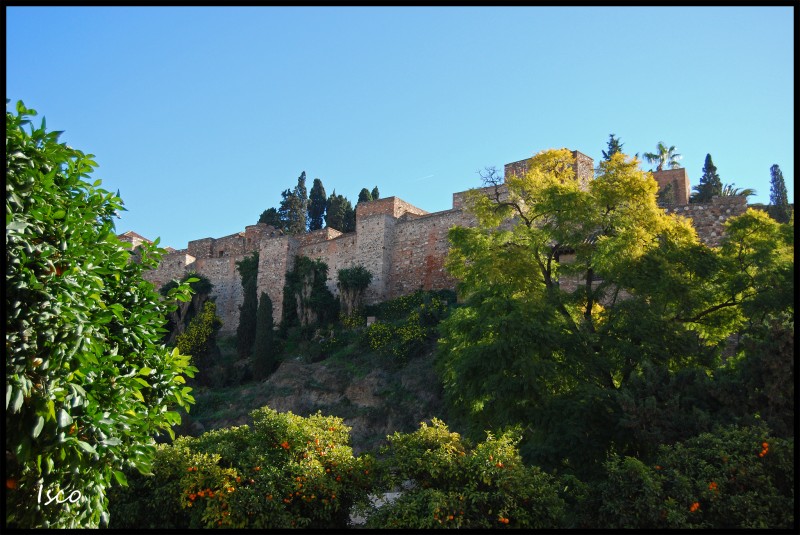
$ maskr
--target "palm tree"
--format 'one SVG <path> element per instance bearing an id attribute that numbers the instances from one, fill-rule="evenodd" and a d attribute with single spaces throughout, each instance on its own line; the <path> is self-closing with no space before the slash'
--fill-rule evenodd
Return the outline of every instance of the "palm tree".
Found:
<path id="1" fill-rule="evenodd" d="M 728 184 L 725 184 L 720 195 L 729 197 L 736 196 L 748 197 L 751 196 L 756 195 L 756 191 L 752 188 L 746 188 L 742 189 L 734 187 L 736 183 L 732 183 Z"/>
<path id="2" fill-rule="evenodd" d="M 667 165 L 672 169 L 679 167 L 678 159 L 679 161 L 681 159 L 681 155 L 675 152 L 675 146 L 671 146 L 668 148 L 661 140 L 657 145 L 657 152 L 651 153 L 644 153 L 643 156 L 649 163 L 657 163 L 657 171 L 662 171 L 664 166 Z"/>

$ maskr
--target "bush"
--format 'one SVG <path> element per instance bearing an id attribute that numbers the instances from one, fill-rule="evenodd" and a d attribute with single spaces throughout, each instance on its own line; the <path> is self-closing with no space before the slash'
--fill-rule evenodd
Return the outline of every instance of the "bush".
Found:
<path id="1" fill-rule="evenodd" d="M 349 442 L 349 428 L 343 425 L 341 419 L 318 414 L 305 418 L 265 407 L 252 412 L 253 424 L 208 432 L 196 438 L 180 437 L 170 446 L 160 446 L 152 477 L 130 474 L 130 488 L 117 491 L 111 500 L 112 528 L 134 528 L 151 526 L 185 528 L 231 527 L 236 528 L 342 528 L 347 526 L 351 504 L 365 500 L 370 483 L 371 458 L 354 458 Z M 163 507 L 143 506 L 139 503 L 164 503 Z"/>
<path id="2" fill-rule="evenodd" d="M 647 466 L 636 458 L 613 455 L 606 464 L 608 478 L 598 485 L 586 508 L 588 512 L 594 511 L 588 525 L 612 528 L 713 528 L 717 529 L 768 528 L 788 529 L 794 525 L 794 440 L 770 437 L 764 425 L 751 427 L 723 427 L 671 446 L 663 446 L 654 465 Z"/>
<path id="3" fill-rule="evenodd" d="M 404 528 L 423 529 L 444 527 L 465 528 L 553 528 L 562 525 L 564 502 L 559 496 L 555 479 L 536 468 L 523 465 L 517 449 L 518 437 L 508 433 L 496 438 L 489 433 L 486 440 L 473 448 L 462 442 L 459 434 L 450 432 L 443 422 L 434 418 L 429 426 L 423 422 L 418 430 L 410 434 L 396 433 L 389 437 L 389 445 L 381 450 L 386 457 L 379 462 L 379 488 L 385 491 L 402 488 L 401 494 L 396 500 L 378 508 L 368 518 L 367 526 L 374 528 Z"/>
<path id="4" fill-rule="evenodd" d="M 142 274 L 157 265 L 164 250 L 145 242 L 132 261 L 129 244 L 124 244 L 115 236 L 113 219 L 122 206 L 121 198 L 98 187 L 102 181 L 85 182 L 96 166 L 91 156 L 58 142 L 59 132 L 47 132 L 44 119 L 40 127 L 25 130 L 35 112 L 18 103 L 16 116 L 7 111 L 6 120 L 6 394 L 6 526 L 15 528 L 68 527 L 97 527 L 107 519 L 106 490 L 115 482 L 125 484 L 124 467 L 147 471 L 156 448 L 153 437 L 160 429 L 172 433 L 171 426 L 180 422 L 179 414 L 170 409 L 193 402 L 183 376 L 194 374 L 187 357 L 162 346 L 163 327 L 174 300 L 190 300 L 188 285 L 182 283 L 171 290 L 164 301 Z M 45 503 L 60 493 L 62 503 Z"/>

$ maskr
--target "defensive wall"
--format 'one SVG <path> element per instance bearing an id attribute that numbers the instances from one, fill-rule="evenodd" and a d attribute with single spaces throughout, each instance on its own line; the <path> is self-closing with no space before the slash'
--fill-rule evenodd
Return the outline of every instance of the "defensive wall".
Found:
<path id="1" fill-rule="evenodd" d="M 419 289 L 430 290 L 454 288 L 456 281 L 445 271 L 444 264 L 449 246 L 447 232 L 454 226 L 473 226 L 476 220 L 464 210 L 464 192 L 455 192 L 451 209 L 429 213 L 396 197 L 390 197 L 359 204 L 356 210 L 356 230 L 347 234 L 328 228 L 297 236 L 289 236 L 265 224 L 247 226 L 245 231 L 219 238 L 206 238 L 190 241 L 186 249 L 168 251 L 158 268 L 145 274 L 158 288 L 169 280 L 181 278 L 187 271 L 195 271 L 208 278 L 213 285 L 212 296 L 217 302 L 217 312 L 223 322 L 222 333 L 235 334 L 243 295 L 241 281 L 235 264 L 255 252 L 259 253 L 257 293 L 266 292 L 272 300 L 274 321 L 279 321 L 282 315 L 283 291 L 286 272 L 292 269 L 296 254 L 322 260 L 328 265 L 327 287 L 337 296 L 336 278 L 340 269 L 362 265 L 373 274 L 373 279 L 365 294 L 365 303 L 370 304 L 411 293 Z M 681 203 L 664 207 L 666 212 L 691 218 L 702 241 L 718 246 L 726 219 L 743 213 L 747 207 L 745 197 L 714 197 L 710 203 L 700 204 Z M 684 168 L 652 173 L 661 188 L 672 182 L 677 199 L 688 201 L 689 181 Z M 593 178 L 593 160 L 579 151 L 572 151 L 576 158 L 576 173 L 584 184 Z M 525 171 L 528 159 L 506 164 L 505 176 Z M 134 244 L 146 239 L 131 231 L 118 236 Z"/>

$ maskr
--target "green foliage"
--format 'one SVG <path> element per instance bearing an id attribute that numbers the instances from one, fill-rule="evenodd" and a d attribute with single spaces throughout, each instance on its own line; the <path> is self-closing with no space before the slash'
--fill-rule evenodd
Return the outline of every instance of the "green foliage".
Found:
<path id="1" fill-rule="evenodd" d="M 703 173 L 698 184 L 694 187 L 695 193 L 692 194 L 689 199 L 691 203 L 710 203 L 713 197 L 722 195 L 723 188 L 720 176 L 718 175 L 716 166 L 714 165 L 710 154 L 707 154 L 703 169 Z"/>
<path id="2" fill-rule="evenodd" d="M 277 368 L 277 361 L 278 355 L 276 350 L 273 331 L 274 327 L 272 307 L 273 309 L 273 305 L 271 300 L 267 293 L 262 292 L 259 302 L 255 341 L 253 352 L 253 370 L 255 379 L 260 380 L 265 378 Z"/>
<path id="3" fill-rule="evenodd" d="M 166 282 L 159 290 L 159 292 L 162 296 L 167 297 L 173 289 L 184 284 L 188 284 L 193 295 L 202 294 L 208 295 L 212 292 L 213 285 L 207 277 L 194 271 L 189 271 L 179 281 L 173 280 Z"/>
<path id="4" fill-rule="evenodd" d="M 86 182 L 96 166 L 92 156 L 58 142 L 60 132 L 47 132 L 44 118 L 39 128 L 29 121 L 37 113 L 18 102 L 15 114 L 6 111 L 6 280 L 5 284 L 6 332 L 6 528 L 96 527 L 107 520 L 106 491 L 116 482 L 125 484 L 124 467 L 148 471 L 155 451 L 153 436 L 181 421 L 178 413 L 171 410 L 174 403 L 186 408 L 193 400 L 183 376 L 193 374 L 188 357 L 161 345 L 166 315 L 174 299 L 190 300 L 187 283 L 174 287 L 164 301 L 142 274 L 156 266 L 165 250 L 143 243 L 137 262 L 132 262 L 129 247 L 115 237 L 113 219 L 124 203 L 118 196 L 99 188 L 100 180 Z M 80 495 L 74 502 L 46 504 L 48 492 L 55 496 L 61 490 L 61 498 Z"/>
<path id="5" fill-rule="evenodd" d="M 349 442 L 349 430 L 339 418 L 317 414 L 305 418 L 265 407 L 250 413 L 254 424 L 208 432 L 198 438 L 180 437 L 172 445 L 159 447 L 152 477 L 129 474 L 130 487 L 117 492 L 112 498 L 112 528 L 166 527 L 184 528 L 305 528 L 318 529 L 347 527 L 350 505 L 365 500 L 370 486 L 372 462 L 369 456 L 354 458 Z"/>
<path id="6" fill-rule="evenodd" d="M 338 286 L 340 293 L 342 312 L 346 317 L 357 312 L 362 306 L 363 296 L 364 292 L 371 282 L 373 277 L 372 273 L 362 266 L 358 265 L 351 268 L 346 268 L 338 270 Z"/>
<path id="7" fill-rule="evenodd" d="M 668 147 L 662 142 L 658 142 L 656 152 L 650 153 L 644 153 L 643 156 L 649 163 L 657 163 L 657 171 L 662 171 L 665 165 L 672 169 L 680 167 L 679 160 L 681 159 L 681 155 L 675 152 L 676 148 L 673 146 Z"/>
<path id="8" fill-rule="evenodd" d="M 389 445 L 382 449 L 383 458 L 378 466 L 379 471 L 378 488 L 384 490 L 401 489 L 401 494 L 396 500 L 379 508 L 369 516 L 367 527 L 384 528 L 426 529 L 446 527 L 459 528 L 553 528 L 561 526 L 565 503 L 558 495 L 557 484 L 554 478 L 533 467 L 523 465 L 517 449 L 518 437 L 508 433 L 497 437 L 488 434 L 486 440 L 473 448 L 462 441 L 459 434 L 450 432 L 444 423 L 434 418 L 429 426 L 423 422 L 418 430 L 410 434 L 395 433 L 388 437 Z"/>
<path id="9" fill-rule="evenodd" d="M 276 208 L 272 207 L 264 211 L 260 216 L 257 223 L 262 223 L 273 226 L 275 228 L 281 230 L 286 230 L 285 222 L 281 220 L 281 216 Z"/>
<path id="10" fill-rule="evenodd" d="M 239 323 L 237 327 L 237 350 L 239 357 L 246 358 L 251 354 L 256 334 L 257 310 L 258 310 L 257 285 L 259 254 L 256 252 L 236 263 L 241 278 L 243 291 L 243 302 L 239 309 Z"/>
<path id="11" fill-rule="evenodd" d="M 327 203 L 326 193 L 321 181 L 319 178 L 315 178 L 309 195 L 308 212 L 308 230 L 311 231 L 322 229 Z"/>
<path id="12" fill-rule="evenodd" d="M 789 529 L 794 525 L 794 440 L 771 437 L 764 426 L 756 427 L 722 427 L 674 445 L 662 447 L 653 465 L 647 465 L 635 458 L 612 455 L 606 465 L 607 477 L 596 485 L 588 502 L 595 505 L 588 510 L 587 525 L 615 528 L 646 528 Z"/>
<path id="13" fill-rule="evenodd" d="M 791 209 L 789 205 L 789 201 L 784 179 L 781 171 L 778 165 L 774 164 L 770 169 L 771 179 L 770 196 L 771 214 L 774 219 L 780 223 L 789 223 L 791 214 Z"/>
<path id="14" fill-rule="evenodd" d="M 449 313 L 448 301 L 439 297 L 443 292 L 427 292 L 419 291 L 412 294 L 381 303 L 375 307 L 381 314 L 382 321 L 376 321 L 363 332 L 363 343 L 371 350 L 395 359 L 401 363 L 407 362 L 409 358 L 420 355 L 436 337 L 438 325 Z"/>
<path id="15" fill-rule="evenodd" d="M 286 272 L 286 282 L 284 286 L 282 330 L 298 325 L 303 328 L 335 321 L 338 315 L 338 302 L 326 286 L 328 267 L 326 263 L 319 259 L 313 260 L 304 256 L 296 256 L 293 269 Z"/>
<path id="16" fill-rule="evenodd" d="M 619 138 L 618 140 L 613 133 L 609 135 L 609 140 L 607 144 L 608 151 L 601 151 L 604 159 L 607 161 L 610 160 L 613 155 L 618 153 L 622 153 L 622 148 L 624 144 L 620 143 Z"/>
<path id="17" fill-rule="evenodd" d="M 359 193 L 358 199 L 357 203 L 368 202 L 372 201 L 373 200 L 372 196 L 370 192 L 367 188 L 362 188 L 362 189 Z"/>
<path id="18" fill-rule="evenodd" d="M 377 185 L 372 189 L 372 190 L 370 194 L 373 201 L 374 200 L 378 200 L 380 197 L 380 193 L 378 188 Z"/>
<path id="19" fill-rule="evenodd" d="M 337 195 L 334 190 L 327 202 L 327 209 L 325 217 L 326 226 L 346 233 L 355 231 L 355 212 L 351 203 L 347 198 L 341 195 Z"/>
<path id="20" fill-rule="evenodd" d="M 792 311 L 793 231 L 752 210 L 729 221 L 720 248 L 702 245 L 686 220 L 665 214 L 656 204 L 656 182 L 638 168 L 638 162 L 618 153 L 600 163 L 597 177 L 585 187 L 576 179 L 569 150 L 543 152 L 530 160 L 527 174 L 506 179 L 507 198 L 471 191 L 466 200 L 479 225 L 474 228 L 453 228 L 447 267 L 457 279 L 466 304 L 442 323 L 439 344 L 439 367 L 451 416 L 475 438 L 485 429 L 498 430 L 518 424 L 525 425 L 522 449 L 528 460 L 547 469 L 562 469 L 584 478 L 597 476 L 607 451 L 629 452 L 648 451 L 664 437 L 650 437 L 637 444 L 622 423 L 633 416 L 623 405 L 625 392 L 652 368 L 656 374 L 696 369 L 695 373 L 712 374 L 719 364 L 726 340 L 763 324 L 767 315 Z M 662 415 L 673 426 L 672 415 Z"/>
<path id="21" fill-rule="evenodd" d="M 293 235 L 298 235 L 306 232 L 307 223 L 308 197 L 305 185 L 306 175 L 304 170 L 298 178 L 297 184 L 293 190 L 286 189 L 282 194 L 282 200 L 278 212 L 281 221 L 286 232 Z"/>
<path id="22" fill-rule="evenodd" d="M 659 191 L 657 197 L 659 206 L 665 206 L 674 205 L 676 202 L 676 192 L 675 188 L 674 183 L 671 182 Z"/>
<path id="23" fill-rule="evenodd" d="M 216 334 L 222 324 L 221 320 L 216 314 L 216 304 L 212 301 L 206 301 L 201 313 L 191 320 L 185 332 L 178 335 L 176 339 L 176 346 L 182 355 L 190 355 L 192 363 L 199 371 L 198 379 L 207 384 L 210 380 L 209 372 L 214 362 L 214 357 L 218 355 L 218 349 L 216 345 Z"/>
<path id="24" fill-rule="evenodd" d="M 720 194 L 721 196 L 725 197 L 738 196 L 747 197 L 751 196 L 756 195 L 756 191 L 752 188 L 737 188 L 734 183 L 724 185 Z"/>

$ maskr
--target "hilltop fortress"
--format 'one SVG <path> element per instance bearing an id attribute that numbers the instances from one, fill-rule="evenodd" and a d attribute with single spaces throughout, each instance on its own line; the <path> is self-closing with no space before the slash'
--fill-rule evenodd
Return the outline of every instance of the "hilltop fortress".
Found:
<path id="1" fill-rule="evenodd" d="M 327 285 L 338 296 L 337 274 L 340 269 L 362 265 L 373 274 L 373 279 L 365 294 L 365 303 L 370 304 L 412 293 L 418 289 L 431 290 L 454 288 L 456 282 L 443 268 L 449 245 L 447 234 L 452 226 L 474 226 L 475 219 L 463 209 L 464 192 L 455 192 L 451 209 L 429 213 L 396 197 L 390 197 L 359 204 L 356 213 L 356 230 L 345 234 L 329 227 L 297 236 L 289 236 L 265 224 L 248 225 L 244 231 L 219 238 L 206 238 L 190 241 L 186 250 L 169 249 L 158 268 L 146 273 L 146 277 L 158 288 L 172 279 L 179 279 L 187 272 L 194 271 L 208 278 L 213 285 L 212 295 L 217 305 L 217 313 L 223 321 L 222 333 L 234 334 L 238 325 L 239 307 L 243 301 L 243 291 L 236 263 L 255 252 L 259 253 L 257 293 L 267 292 L 273 302 L 273 316 L 278 322 L 282 315 L 283 291 L 286 272 L 292 269 L 295 257 L 299 255 L 324 261 L 329 267 Z M 701 240 L 710 245 L 717 245 L 723 233 L 723 224 L 727 219 L 744 213 L 747 207 L 745 197 L 714 197 L 710 204 L 688 204 L 690 185 L 684 168 L 652 172 L 661 190 L 671 185 L 675 203 L 664 207 L 666 211 L 691 218 Z M 574 150 L 576 173 L 581 181 L 587 182 L 593 178 L 593 159 Z M 528 164 L 526 159 L 504 165 L 505 176 L 523 172 Z M 147 239 L 132 231 L 118 236 L 135 247 Z"/>

